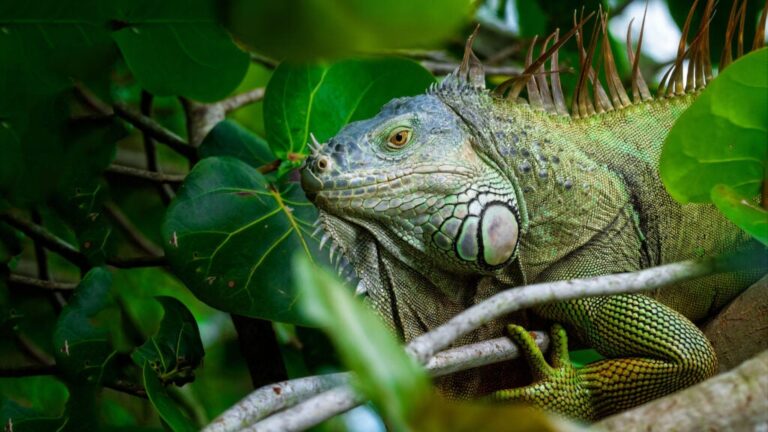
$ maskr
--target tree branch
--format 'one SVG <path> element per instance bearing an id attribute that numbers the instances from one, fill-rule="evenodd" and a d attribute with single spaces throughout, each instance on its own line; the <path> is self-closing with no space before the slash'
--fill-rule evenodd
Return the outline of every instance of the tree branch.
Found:
<path id="1" fill-rule="evenodd" d="M 208 432 L 229 432 L 236 431 L 281 410 L 294 406 L 302 400 L 308 405 L 298 409 L 303 412 L 313 412 L 318 409 L 309 398 L 328 391 L 334 387 L 350 383 L 353 376 L 350 372 L 308 377 L 285 381 L 261 387 L 222 414 L 203 431 Z M 435 377 L 516 358 L 520 355 L 517 348 L 508 338 L 498 338 L 446 350 L 433 357 L 426 366 L 431 376 Z M 349 398 L 347 393 L 341 392 L 342 398 L 336 398 L 336 414 L 353 408 L 347 404 L 358 402 L 358 398 Z M 534 332 L 536 343 L 545 352 L 549 342 L 548 336 L 542 332 Z M 279 426 L 277 430 L 285 430 L 286 426 L 279 416 L 276 420 L 270 420 L 267 425 L 272 424 Z M 292 409 L 285 417 L 295 417 L 297 412 Z M 312 415 L 324 415 L 322 410 Z M 258 425 L 260 430 L 264 426 L 261 421 Z M 309 411 L 306 406 L 314 406 Z M 326 404 L 320 400 L 320 405 Z"/>
<path id="2" fill-rule="evenodd" d="M 74 290 L 77 284 L 71 283 L 60 283 L 47 280 L 39 279 L 17 274 L 10 274 L 8 280 L 11 284 L 44 289 L 44 290 L 59 291 L 69 291 Z"/>
<path id="3" fill-rule="evenodd" d="M 635 272 L 538 284 L 512 288 L 501 292 L 463 311 L 442 325 L 412 340 L 405 349 L 423 364 L 439 350 L 449 345 L 457 339 L 484 324 L 514 312 L 541 304 L 593 296 L 633 293 L 651 290 L 718 272 L 727 272 L 745 269 L 765 268 L 761 253 L 750 250 L 733 255 L 686 261 L 664 265 Z M 268 421 L 273 417 L 287 419 L 292 418 L 291 423 L 300 421 L 294 418 L 300 413 L 312 416 L 312 423 L 304 427 L 311 426 L 354 407 L 359 399 L 347 397 L 350 393 L 345 385 L 314 397 L 263 421 Z M 307 412 L 306 406 L 322 407 L 326 412 Z"/>
<path id="4" fill-rule="evenodd" d="M 752 359 L 745 362 L 731 371 L 717 376 L 691 387 L 598 422 L 595 426 L 607 431 L 619 431 L 632 430 L 653 431 L 657 430 L 694 431 L 759 430 L 758 425 L 762 431 L 768 423 L 768 351 L 764 351 Z"/>
<path id="5" fill-rule="evenodd" d="M 88 262 L 86 258 L 77 248 L 60 238 L 51 233 L 42 226 L 29 221 L 11 212 L 0 214 L 0 218 L 7 223 L 25 234 L 35 241 L 39 242 L 47 248 L 80 267 L 83 268 L 88 266 Z"/>
<path id="6" fill-rule="evenodd" d="M 123 211 L 113 202 L 108 201 L 102 204 L 104 208 L 112 220 L 116 222 L 129 239 L 138 247 L 147 253 L 154 256 L 161 256 L 163 252 L 162 248 L 149 239 L 137 228 Z"/>
<path id="7" fill-rule="evenodd" d="M 162 126 L 154 120 L 135 111 L 128 105 L 123 102 L 118 102 L 113 105 L 114 113 L 128 122 L 141 131 L 146 133 L 151 137 L 164 144 L 183 156 L 194 161 L 197 157 L 196 149 L 188 144 L 180 137 Z"/>
<path id="8" fill-rule="evenodd" d="M 448 346 L 456 339 L 487 323 L 510 313 L 546 303 L 596 296 L 634 293 L 651 290 L 718 272 L 731 271 L 738 269 L 765 267 L 766 263 L 760 262 L 759 253 L 755 254 L 750 251 L 736 255 L 686 261 L 664 265 L 635 272 L 536 284 L 505 290 L 463 311 L 440 326 L 415 338 L 408 344 L 407 351 L 423 364 L 436 352 Z"/>
<path id="9" fill-rule="evenodd" d="M 158 172 L 154 172 L 137 168 L 121 165 L 111 164 L 106 171 L 109 172 L 141 179 L 164 184 L 181 184 L 187 175 L 170 174 L 166 174 Z"/>
<path id="10" fill-rule="evenodd" d="M 200 145 L 205 137 L 217 124 L 225 119 L 228 113 L 260 100 L 264 97 L 265 88 L 256 88 L 246 92 L 235 95 L 215 103 L 207 104 L 200 103 L 185 99 L 181 99 L 186 111 L 188 136 L 191 144 L 196 147 Z"/>
<path id="11" fill-rule="evenodd" d="M 147 169 L 151 172 L 156 173 L 160 173 L 161 171 L 158 164 L 156 146 L 155 142 L 151 135 L 145 129 L 142 134 Z M 140 109 L 141 114 L 147 118 L 151 118 L 152 112 L 153 96 L 144 89 L 141 94 Z M 175 196 L 174 190 L 167 184 L 162 183 L 157 185 L 158 192 L 163 203 L 167 206 Z"/>

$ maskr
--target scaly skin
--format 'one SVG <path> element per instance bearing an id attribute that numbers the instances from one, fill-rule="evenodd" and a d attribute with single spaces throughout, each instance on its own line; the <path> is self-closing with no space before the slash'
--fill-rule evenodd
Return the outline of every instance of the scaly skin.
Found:
<path id="1" fill-rule="evenodd" d="M 375 118 L 349 125 L 308 159 L 301 178 L 304 189 L 320 210 L 323 226 L 353 265 L 373 307 L 406 341 L 443 323 L 458 312 L 510 286 L 637 270 L 680 260 L 736 250 L 749 240 L 710 205 L 679 205 L 668 196 L 658 177 L 658 160 L 662 142 L 674 122 L 696 95 L 649 101 L 612 112 L 580 119 L 554 115 L 522 104 L 494 98 L 483 89 L 473 87 L 454 75 L 425 95 L 391 101 Z M 717 361 L 709 343 L 693 323 L 708 317 L 760 276 L 736 273 L 711 276 L 645 295 L 624 295 L 573 300 L 534 308 L 536 316 L 569 326 L 581 341 L 607 358 L 576 371 L 568 362 L 566 332 L 558 326 L 554 331 L 554 360 L 550 367 L 520 325 L 510 326 L 509 333 L 525 351 L 536 381 L 527 387 L 499 390 L 521 384 L 521 373 L 513 367 L 495 366 L 467 373 L 441 383 L 451 395 L 492 394 L 495 399 L 524 401 L 575 417 L 593 419 L 634 406 L 702 380 L 715 372 Z M 500 335 L 510 322 L 527 325 L 526 317 L 512 317 L 486 325 L 456 343 L 462 344 Z M 395 133 L 407 130 L 410 138 L 403 146 L 391 144 Z"/>

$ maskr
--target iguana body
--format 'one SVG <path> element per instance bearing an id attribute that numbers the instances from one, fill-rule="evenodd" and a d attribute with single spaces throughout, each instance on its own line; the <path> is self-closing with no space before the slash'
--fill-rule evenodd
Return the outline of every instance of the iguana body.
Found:
<path id="1" fill-rule="evenodd" d="M 735 251 L 749 239 L 710 205 L 679 205 L 667 194 L 658 176 L 658 162 L 662 144 L 674 121 L 696 97 L 693 91 L 656 100 L 636 96 L 634 104 L 622 102 L 622 95 L 612 88 L 611 112 L 590 114 L 600 102 L 576 105 L 587 114 L 578 119 L 564 114 L 558 105 L 559 87 L 531 77 L 527 84 L 530 104 L 486 92 L 482 75 L 469 51 L 461 68 L 425 95 L 392 101 L 373 119 L 350 124 L 324 146 L 315 149 L 302 173 L 302 185 L 321 211 L 322 225 L 354 267 L 371 304 L 406 341 L 433 328 L 469 306 L 511 286 L 629 271 L 692 258 Z M 552 367 L 547 365 L 523 328 L 512 326 L 511 335 L 527 351 L 536 382 L 529 386 L 495 393 L 496 398 L 522 400 L 581 418 L 595 418 L 635 405 L 702 380 L 715 372 L 717 360 L 707 340 L 692 322 L 707 317 L 758 278 L 757 274 L 721 274 L 645 295 L 594 297 L 536 307 L 535 315 L 573 328 L 582 341 L 608 358 L 575 371 L 568 362 L 564 330 L 554 330 L 556 359 Z M 520 384 L 520 369 L 495 366 L 458 375 L 443 384 L 454 394 L 476 394 Z M 462 339 L 459 344 L 500 336 L 507 323 L 528 324 L 523 316 L 492 322 Z"/>

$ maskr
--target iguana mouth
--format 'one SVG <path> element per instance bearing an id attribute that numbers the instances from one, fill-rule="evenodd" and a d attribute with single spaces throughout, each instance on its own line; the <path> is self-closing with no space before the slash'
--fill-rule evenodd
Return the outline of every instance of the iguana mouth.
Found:
<path id="1" fill-rule="evenodd" d="M 355 197 L 374 193 L 379 194 L 411 184 L 413 176 L 442 174 L 454 177 L 459 175 L 468 179 L 473 179 L 473 171 L 465 167 L 446 165 L 439 166 L 427 165 L 397 170 L 392 172 L 356 172 L 353 177 L 333 176 L 323 181 L 311 167 L 312 161 L 308 160 L 307 164 L 301 171 L 302 188 L 308 193 L 316 195 L 321 193 L 325 196 L 331 198 L 340 198 Z"/>

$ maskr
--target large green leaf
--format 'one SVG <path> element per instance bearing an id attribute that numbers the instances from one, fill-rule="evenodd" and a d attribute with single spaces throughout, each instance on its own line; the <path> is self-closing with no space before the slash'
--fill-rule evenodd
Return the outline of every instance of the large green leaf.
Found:
<path id="1" fill-rule="evenodd" d="M 202 363 L 204 352 L 197 323 L 191 313 L 182 302 L 172 297 L 161 296 L 156 298 L 161 304 L 165 312 L 159 331 L 133 353 L 132 358 L 141 367 L 147 364 L 157 373 L 161 381 L 165 383 L 170 382 L 181 385 L 194 380 L 194 370 Z"/>
<path id="2" fill-rule="evenodd" d="M 188 417 L 184 413 L 168 393 L 155 372 L 149 364 L 145 364 L 142 371 L 143 383 L 148 397 L 160 416 L 174 432 L 193 432 L 198 430 L 193 421 Z"/>
<path id="3" fill-rule="evenodd" d="M 281 64 L 275 71 L 267 87 L 264 102 L 265 127 L 268 141 L 275 155 L 284 160 L 301 160 L 301 155 L 306 154 L 311 132 L 321 142 L 330 138 L 349 122 L 371 117 L 379 111 L 383 104 L 397 97 L 417 95 L 424 92 L 435 79 L 429 72 L 413 61 L 394 58 L 386 59 L 348 60 L 328 65 L 302 65 Z"/>
<path id="4" fill-rule="evenodd" d="M 459 32 L 461 25 L 469 20 L 473 3 L 465 0 L 443 0 L 439 4 L 422 0 L 384 0 L 374 1 L 340 0 L 331 2 L 315 0 L 304 1 L 298 0 L 271 1 L 267 0 L 229 0 L 221 3 L 221 15 L 229 29 L 241 40 L 255 50 L 279 60 L 286 58 L 326 58 L 330 56 L 397 48 L 433 47 L 450 37 L 463 38 Z"/>
<path id="5" fill-rule="evenodd" d="M 116 18 L 122 27 L 112 34 L 129 67 L 142 86 L 152 93 L 161 96 L 182 96 L 209 102 L 218 100 L 230 93 L 241 81 L 248 67 L 249 61 L 248 55 L 239 49 L 224 30 L 216 22 L 212 2 L 205 0 L 174 0 L 159 2 L 152 0 L 123 0 L 118 7 Z"/>
<path id="6" fill-rule="evenodd" d="M 316 325 L 321 327 L 327 332 L 345 364 L 357 373 L 364 391 L 385 413 L 391 425 L 397 430 L 403 430 L 409 419 L 418 412 L 430 393 L 429 381 L 425 372 L 404 350 L 395 337 L 376 316 L 373 312 L 353 297 L 352 293 L 333 275 L 309 262 L 304 256 L 296 255 L 294 267 L 303 295 L 299 297 L 302 311 Z"/>
<path id="7" fill-rule="evenodd" d="M 59 430 L 66 419 L 62 417 L 52 417 L 46 416 L 33 409 L 27 408 L 20 405 L 12 400 L 0 396 L 0 422 L 7 430 L 11 430 L 15 432 L 46 432 Z"/>
<path id="8" fill-rule="evenodd" d="M 768 211 L 764 208 L 759 207 L 754 201 L 738 193 L 728 186 L 722 185 L 718 185 L 713 188 L 711 197 L 713 202 L 723 214 L 741 228 L 764 244 L 768 246 Z"/>
<path id="9" fill-rule="evenodd" d="M 258 167 L 273 162 L 276 158 L 270 151 L 269 146 L 265 140 L 239 125 L 236 121 L 226 120 L 219 123 L 208 133 L 198 149 L 199 154 L 201 158 L 217 156 L 230 156 L 241 160 L 254 167 Z"/>
<path id="10" fill-rule="evenodd" d="M 74 296 L 62 311 L 54 328 L 53 341 L 57 365 L 66 375 L 82 382 L 98 383 L 107 382 L 113 379 L 116 373 L 114 362 L 117 352 L 113 345 L 113 336 L 120 324 L 120 312 L 111 293 L 112 276 L 106 269 L 98 267 L 89 271 L 77 287 Z"/>
<path id="11" fill-rule="evenodd" d="M 310 256 L 318 243 L 310 235 L 317 211 L 306 199 L 297 183 L 285 183 L 278 189 L 269 184 L 257 170 L 242 161 L 226 157 L 205 158 L 192 170 L 169 209 L 162 230 L 166 254 L 173 270 L 200 299 L 212 306 L 232 313 L 294 323 L 303 323 L 302 319 L 295 309 L 296 292 L 291 279 L 290 256 L 299 249 Z"/>
<path id="12" fill-rule="evenodd" d="M 768 59 L 768 48 L 764 48 L 739 59 L 724 71 L 706 88 L 692 105 L 676 122 L 665 141 L 661 156 L 660 167 L 661 178 L 670 194 L 680 202 L 714 202 L 723 214 L 740 227 L 763 242 L 768 242 L 768 222 L 765 210 L 757 208 L 752 200 L 760 193 L 761 187 L 766 187 L 768 164 Z"/>
<path id="13" fill-rule="evenodd" d="M 742 196 L 753 197 L 758 194 L 764 181 L 768 160 L 768 60 L 768 49 L 761 49 L 738 60 L 722 72 L 698 97 L 692 105 L 676 122 L 665 141 L 660 162 L 660 175 L 669 193 L 680 202 L 710 202 L 710 192 L 715 185 L 722 184 L 729 186 Z"/>

